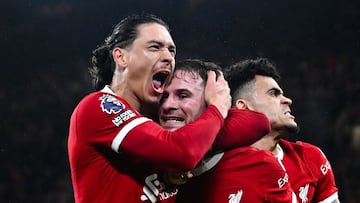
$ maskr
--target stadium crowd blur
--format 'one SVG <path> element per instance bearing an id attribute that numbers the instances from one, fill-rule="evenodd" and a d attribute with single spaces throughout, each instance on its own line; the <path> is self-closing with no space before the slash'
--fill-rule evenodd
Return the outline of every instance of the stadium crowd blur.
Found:
<path id="1" fill-rule="evenodd" d="M 125 13 L 116 12 L 117 1 L 97 4 L 91 0 L 86 6 L 80 3 L 66 3 L 66 1 L 40 2 L 36 4 L 25 1 L 21 4 L 1 2 L 0 22 L 1 62 L 0 98 L 2 102 L 0 108 L 1 115 L 0 128 L 1 137 L 0 146 L 0 202 L 74 202 L 67 155 L 67 138 L 70 114 L 75 106 L 84 95 L 92 90 L 87 69 L 90 64 L 91 50 L 100 42 L 112 25 L 128 13 L 139 11 L 151 11 L 164 19 L 170 25 L 178 50 L 177 58 L 198 57 L 216 62 L 224 67 L 241 58 L 256 56 L 268 57 L 276 63 L 284 79 L 280 83 L 287 96 L 293 99 L 292 110 L 301 129 L 299 135 L 294 135 L 293 140 L 300 139 L 317 145 L 322 148 L 331 162 L 339 189 L 340 201 L 348 203 L 360 202 L 360 44 L 359 3 L 350 0 L 346 5 L 338 1 L 303 2 L 285 6 L 281 4 L 271 5 L 265 1 L 245 1 L 242 8 L 235 1 L 226 5 L 204 0 L 177 2 L 168 0 L 165 6 L 179 9 L 171 12 L 166 9 L 159 9 L 160 3 L 145 0 L 132 10 L 129 4 Z M 205 10 L 213 12 L 210 16 Z"/>

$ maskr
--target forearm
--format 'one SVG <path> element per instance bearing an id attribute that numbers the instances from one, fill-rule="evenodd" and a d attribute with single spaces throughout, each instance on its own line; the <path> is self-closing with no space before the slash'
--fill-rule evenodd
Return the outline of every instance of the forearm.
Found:
<path id="1" fill-rule="evenodd" d="M 196 165 L 210 148 L 224 121 L 218 110 L 213 106 L 209 106 L 207 110 L 195 121 L 173 132 L 165 130 L 155 123 L 153 122 L 147 122 L 131 130 L 125 138 L 120 146 L 121 151 L 131 154 L 134 158 L 138 158 L 152 163 L 158 167 L 169 169 L 176 171 L 186 171 L 195 167 Z"/>
<path id="2" fill-rule="evenodd" d="M 246 110 L 234 109 L 230 109 L 229 114 L 225 121 L 224 125 L 216 139 L 213 146 L 214 150 L 225 150 L 250 145 L 265 135 L 270 132 L 270 125 L 269 121 L 265 115 L 257 112 Z"/>

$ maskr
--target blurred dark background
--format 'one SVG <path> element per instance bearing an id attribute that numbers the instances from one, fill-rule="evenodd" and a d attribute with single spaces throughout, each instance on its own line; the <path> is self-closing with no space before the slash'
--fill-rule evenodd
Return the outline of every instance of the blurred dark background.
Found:
<path id="1" fill-rule="evenodd" d="M 360 97 L 360 2 L 355 0 L 279 1 L 253 0 L 156 0 L 88 1 L 48 0 L 0 1 L 0 28 L 1 66 L 0 97 L 1 102 L 0 141 L 0 202 L 74 202 L 73 197 L 67 155 L 67 136 L 70 116 L 73 109 L 82 97 L 92 90 L 87 69 L 90 64 L 91 51 L 108 35 L 113 25 L 128 14 L 143 12 L 151 12 L 164 19 L 170 26 L 178 49 L 177 59 L 189 57 L 213 61 L 223 66 L 228 65 L 242 58 L 262 56 L 272 59 L 278 66 L 283 78 L 280 84 L 288 97 L 293 99 L 292 109 L 301 128 L 300 134 L 290 139 L 299 139 L 318 145 L 326 154 L 331 163 L 336 176 L 341 201 L 348 203 L 360 202 Z"/>

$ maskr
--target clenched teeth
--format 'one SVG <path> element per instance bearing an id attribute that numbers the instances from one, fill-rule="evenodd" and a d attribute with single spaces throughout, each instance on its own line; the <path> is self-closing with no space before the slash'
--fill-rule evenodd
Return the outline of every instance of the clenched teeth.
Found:
<path id="1" fill-rule="evenodd" d="M 173 117 L 175 118 L 163 118 L 164 121 L 176 121 L 181 122 L 185 120 L 183 118 L 179 118 Z"/>

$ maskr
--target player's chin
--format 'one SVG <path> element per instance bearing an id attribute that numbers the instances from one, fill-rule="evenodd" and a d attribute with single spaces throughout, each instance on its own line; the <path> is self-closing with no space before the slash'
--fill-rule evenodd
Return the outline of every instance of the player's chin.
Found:
<path id="1" fill-rule="evenodd" d="M 291 118 L 286 117 L 288 118 L 285 118 L 281 121 L 285 124 L 283 125 L 294 126 L 294 127 L 297 126 L 297 124 L 294 117 L 289 117 Z"/>
<path id="2" fill-rule="evenodd" d="M 165 129 L 170 131 L 174 131 L 179 128 L 183 126 L 177 125 L 169 124 L 165 122 L 160 121 L 160 125 Z"/>
<path id="3" fill-rule="evenodd" d="M 300 129 L 296 123 L 294 122 L 292 123 L 288 123 L 290 124 L 285 125 L 285 127 L 289 133 L 295 134 L 299 132 L 300 130 Z"/>

